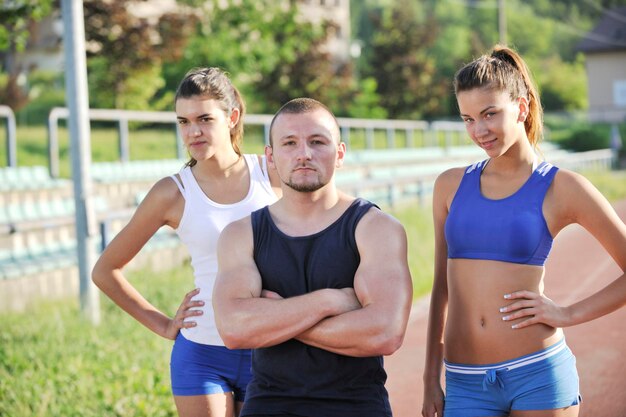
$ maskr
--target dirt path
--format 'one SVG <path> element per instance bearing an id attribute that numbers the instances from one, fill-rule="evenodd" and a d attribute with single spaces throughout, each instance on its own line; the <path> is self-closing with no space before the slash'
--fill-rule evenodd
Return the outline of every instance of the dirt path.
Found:
<path id="1" fill-rule="evenodd" d="M 592 322 L 565 329 L 566 340 L 576 357 L 580 377 L 583 400 L 579 417 L 626 417 L 626 307 Z M 555 240 L 551 256 L 546 265 L 546 294 L 559 304 L 570 304 L 604 287 L 619 274 L 619 269 L 590 234 L 578 226 L 570 226 L 561 232 Z M 403 347 L 392 356 L 385 358 L 385 365 L 389 376 L 387 384 L 395 417 L 412 417 L 421 416 L 423 386 L 422 381 L 428 308 L 428 296 L 413 305 L 409 326 Z M 626 200 L 614 205 L 621 219 L 626 219 Z"/>

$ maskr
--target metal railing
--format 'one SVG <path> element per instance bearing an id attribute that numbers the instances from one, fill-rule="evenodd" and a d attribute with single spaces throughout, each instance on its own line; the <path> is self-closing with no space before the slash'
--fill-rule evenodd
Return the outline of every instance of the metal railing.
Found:
<path id="1" fill-rule="evenodd" d="M 182 143 L 179 139 L 180 134 L 176 123 L 176 116 L 174 112 L 158 111 L 143 111 L 121 110 L 97 109 L 89 109 L 89 118 L 93 121 L 114 121 L 118 122 L 119 147 L 120 161 L 129 161 L 129 121 L 175 124 L 176 128 L 176 135 L 177 155 L 180 159 L 184 153 Z M 70 111 L 66 108 L 56 107 L 50 111 L 48 118 L 48 155 L 49 169 L 51 177 L 56 178 L 59 176 L 59 152 L 58 123 L 60 119 L 68 119 Z"/>
<path id="2" fill-rule="evenodd" d="M 376 130 L 382 130 L 386 132 L 386 144 L 387 148 L 395 148 L 395 135 L 397 130 L 404 130 L 406 139 L 405 147 L 414 147 L 413 139 L 415 131 L 420 131 L 427 132 L 430 128 L 428 122 L 422 121 L 401 120 L 379 119 L 337 118 L 341 131 L 342 139 L 349 148 L 350 144 L 350 135 L 351 129 L 362 129 L 365 133 L 365 148 L 370 149 L 374 148 L 374 134 Z"/>
<path id="3" fill-rule="evenodd" d="M 16 121 L 14 113 L 12 109 L 8 106 L 4 105 L 0 105 L 0 117 L 6 118 L 6 140 L 7 162 L 7 166 L 12 167 L 17 166 L 17 142 Z"/>
<path id="4" fill-rule="evenodd" d="M 351 131 L 356 130 L 363 130 L 365 137 L 365 149 L 371 149 L 375 147 L 374 141 L 375 131 L 386 131 L 386 148 L 394 148 L 396 141 L 395 137 L 397 131 L 405 131 L 405 147 L 414 147 L 414 133 L 419 130 L 424 136 L 424 146 L 439 146 L 439 134 L 443 131 L 445 136 L 444 147 L 453 146 L 454 136 L 466 138 L 464 125 L 460 122 L 437 122 L 429 123 L 425 121 L 373 119 L 338 118 L 343 141 L 350 147 Z M 120 161 L 129 161 L 129 121 L 175 124 L 176 130 L 177 158 L 184 158 L 184 149 L 176 120 L 176 112 L 166 111 L 141 111 L 106 109 L 89 109 L 89 120 L 100 121 L 112 121 L 117 122 L 118 126 Z M 51 110 L 48 119 L 48 141 L 49 167 L 50 175 L 54 178 L 59 177 L 59 152 L 58 121 L 69 117 L 69 112 L 67 108 L 56 107 Z M 269 144 L 269 128 L 273 116 L 264 114 L 249 114 L 244 117 L 246 126 L 252 125 L 263 126 L 264 142 Z M 459 143 L 465 140 L 459 139 Z"/>

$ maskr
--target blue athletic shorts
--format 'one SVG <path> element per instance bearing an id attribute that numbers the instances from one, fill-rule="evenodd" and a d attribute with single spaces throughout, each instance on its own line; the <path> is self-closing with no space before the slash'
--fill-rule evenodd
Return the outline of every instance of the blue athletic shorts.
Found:
<path id="1" fill-rule="evenodd" d="M 561 341 L 543 350 L 509 361 L 488 365 L 468 365 L 445 362 L 446 374 L 446 391 L 444 407 L 444 417 L 485 417 L 508 416 L 511 410 L 549 410 L 578 405 L 581 400 L 579 392 L 579 380 L 576 368 L 576 359 L 566 344 L 564 338 Z"/>
<path id="2" fill-rule="evenodd" d="M 233 392 L 235 401 L 243 402 L 247 386 L 251 378 L 251 350 L 231 350 L 223 346 L 204 345 L 187 340 L 180 332 L 174 343 L 171 356 L 170 367 L 172 391 L 175 396 L 185 396 L 206 395 L 229 392 Z"/>

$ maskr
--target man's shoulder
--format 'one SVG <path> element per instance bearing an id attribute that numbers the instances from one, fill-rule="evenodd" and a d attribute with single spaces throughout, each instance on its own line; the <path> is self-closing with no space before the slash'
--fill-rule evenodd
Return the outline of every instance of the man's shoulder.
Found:
<path id="1" fill-rule="evenodd" d="M 246 236 L 246 234 L 251 234 L 251 219 L 252 213 L 240 219 L 234 221 L 228 224 L 222 231 L 220 235 L 220 239 L 235 239 L 242 238 Z"/>
<path id="2" fill-rule="evenodd" d="M 366 229 L 368 233 L 385 232 L 395 233 L 404 231 L 404 226 L 392 215 L 384 211 L 374 204 L 370 202 L 369 208 L 359 223 L 359 227 Z M 374 238 L 372 235 L 367 238 Z"/>

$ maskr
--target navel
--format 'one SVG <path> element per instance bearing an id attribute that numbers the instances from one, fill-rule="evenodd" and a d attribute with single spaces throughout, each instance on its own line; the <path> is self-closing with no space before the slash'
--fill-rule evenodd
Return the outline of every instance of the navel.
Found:
<path id="1" fill-rule="evenodd" d="M 485 327 L 485 320 L 482 316 L 480 319 L 480 325 L 481 327 Z"/>

